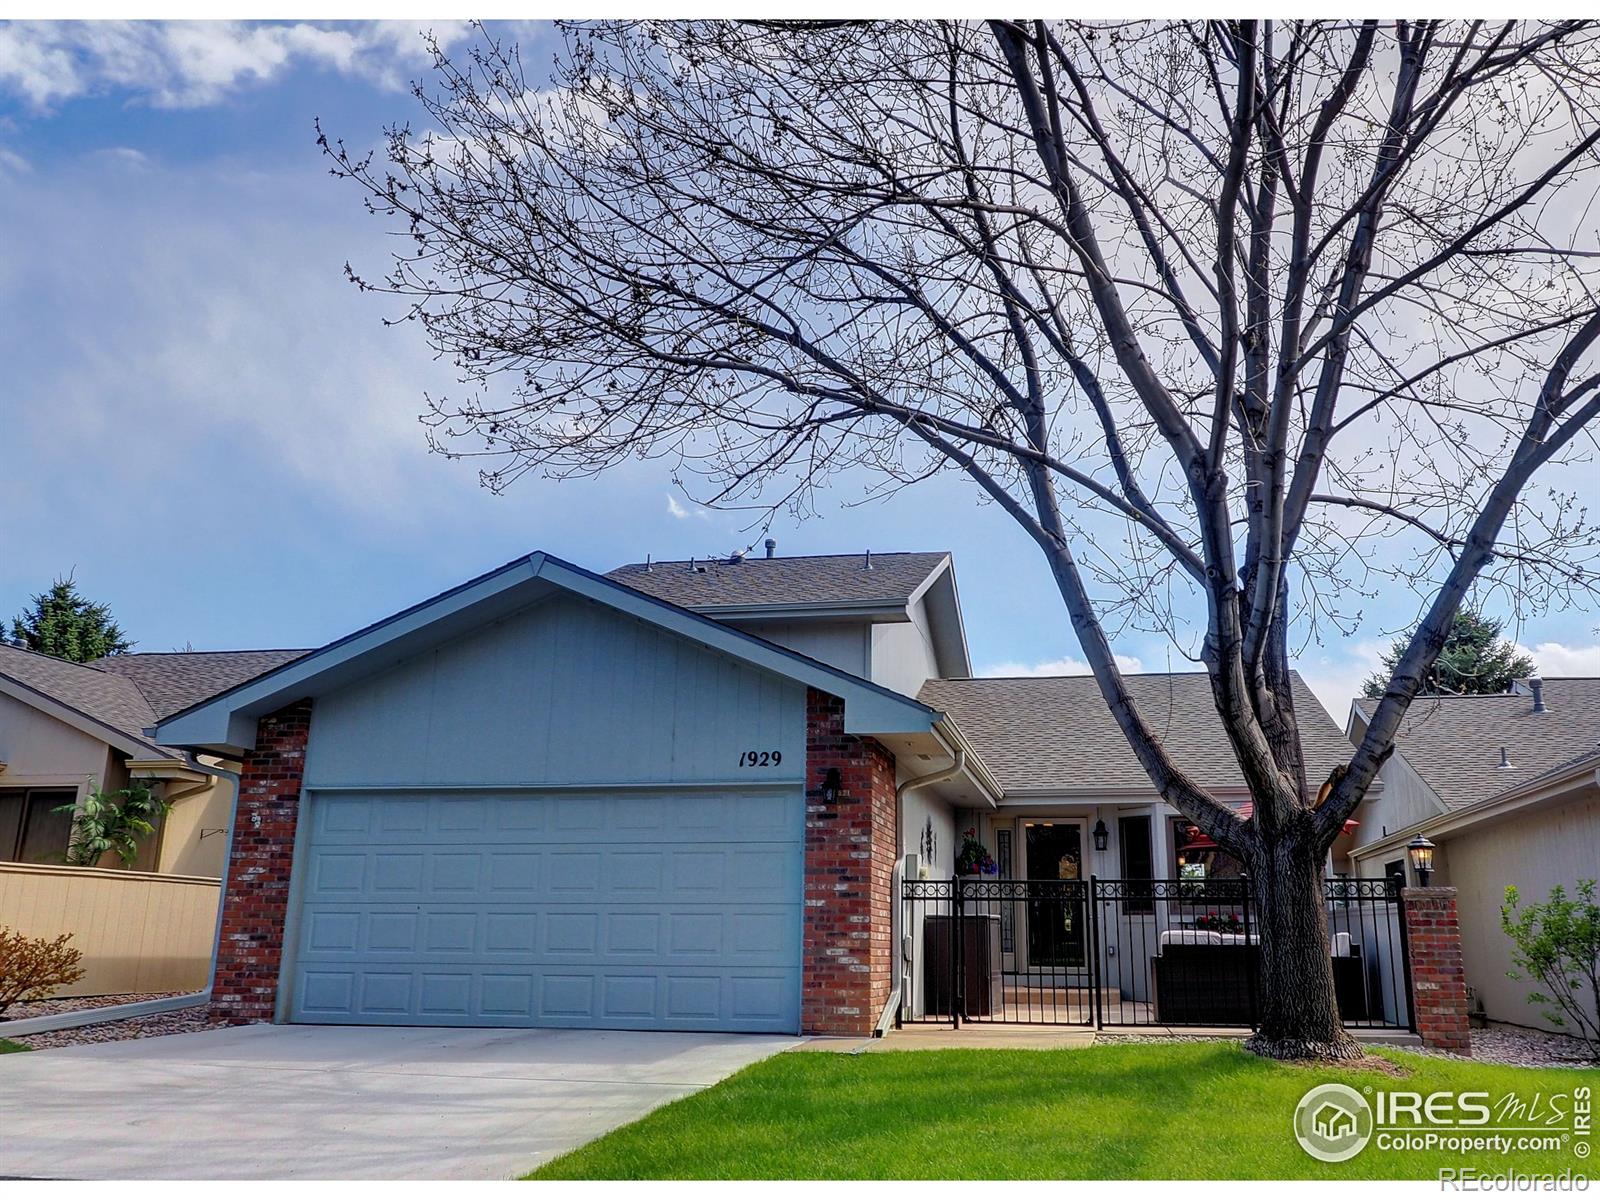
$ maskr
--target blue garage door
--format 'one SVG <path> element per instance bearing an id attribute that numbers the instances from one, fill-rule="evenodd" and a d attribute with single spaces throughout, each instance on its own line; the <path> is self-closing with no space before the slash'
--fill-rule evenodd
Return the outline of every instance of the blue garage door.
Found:
<path id="1" fill-rule="evenodd" d="M 291 1020 L 310 1023 L 567 1027 L 794 1032 L 799 1024 L 803 798 L 797 785 L 784 788 L 493 794 L 316 794 L 310 797 L 308 838 L 298 868 L 300 904 L 289 975 Z"/>

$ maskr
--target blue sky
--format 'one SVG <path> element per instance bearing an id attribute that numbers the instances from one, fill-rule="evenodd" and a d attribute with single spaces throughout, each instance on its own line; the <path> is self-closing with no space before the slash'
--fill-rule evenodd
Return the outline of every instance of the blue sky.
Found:
<path id="1" fill-rule="evenodd" d="M 479 489 L 474 466 L 429 455 L 417 420 L 422 394 L 452 382 L 412 330 L 383 328 L 384 304 L 361 296 L 341 276 L 344 262 L 381 267 L 386 237 L 349 190 L 330 178 L 314 144 L 314 117 L 353 144 L 375 142 L 384 123 L 416 115 L 403 86 L 426 66 L 416 22 L 346 25 L 0 25 L 0 362 L 0 418 L 7 468 L 0 476 L 0 617 L 9 617 L 55 576 L 72 571 L 85 593 L 108 602 L 143 650 L 315 645 L 537 547 L 600 570 L 633 559 L 727 553 L 756 537 L 739 515 L 701 511 L 675 490 L 662 464 L 634 464 L 593 482 L 523 481 L 501 497 Z M 981 671 L 1068 668 L 1079 651 L 1036 549 L 1006 518 L 952 479 L 860 507 L 861 484 L 844 480 L 822 498 L 818 517 L 774 526 L 781 553 L 922 549 L 954 550 L 975 662 Z M 1547 673 L 1600 673 L 1595 614 L 1566 612 L 1519 631 Z M 1300 664 L 1338 714 L 1382 638 L 1376 625 L 1348 641 L 1308 652 Z M 1117 648 L 1152 670 L 1186 665 L 1157 638 L 1134 638 Z M 530 25 L 515 32 L 530 59 L 550 51 L 549 32 Z"/>

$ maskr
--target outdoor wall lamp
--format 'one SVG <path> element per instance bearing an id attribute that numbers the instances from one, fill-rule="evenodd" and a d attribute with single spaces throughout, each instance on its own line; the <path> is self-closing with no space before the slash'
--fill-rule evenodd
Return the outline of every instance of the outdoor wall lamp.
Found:
<path id="1" fill-rule="evenodd" d="M 1108 830 L 1102 818 L 1097 820 L 1092 832 L 1095 850 L 1102 852 L 1106 850 L 1108 845 Z"/>
<path id="2" fill-rule="evenodd" d="M 821 798 L 825 804 L 831 805 L 837 802 L 841 786 L 841 776 L 837 767 L 829 767 L 825 774 L 821 790 Z"/>
<path id="3" fill-rule="evenodd" d="M 1432 842 L 1419 833 L 1406 847 L 1409 859 L 1419 881 L 1419 886 L 1427 887 L 1432 872 L 1435 846 Z"/>

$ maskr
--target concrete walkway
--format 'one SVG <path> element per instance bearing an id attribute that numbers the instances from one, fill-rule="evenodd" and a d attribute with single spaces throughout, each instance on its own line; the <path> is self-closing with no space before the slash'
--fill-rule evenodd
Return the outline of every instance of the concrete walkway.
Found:
<path id="1" fill-rule="evenodd" d="M 776 1036 L 629 1032 L 285 1026 L 260 1025 L 0 1056 L 0 1177 L 175 1179 L 245 1178 L 504 1179 L 521 1174 L 665 1103 L 704 1088 L 753 1062 L 798 1044 L 800 1039 Z"/>
<path id="2" fill-rule="evenodd" d="M 945 1025 L 918 1024 L 892 1030 L 882 1038 L 816 1038 L 799 1048 L 806 1051 L 843 1053 L 847 1054 L 950 1049 L 990 1049 L 1045 1050 L 1082 1048 L 1098 1044 L 1115 1044 L 1131 1040 L 1143 1041 L 1212 1039 L 1242 1041 L 1249 1035 L 1247 1029 L 1164 1026 L 1122 1027 L 1098 1031 L 1085 1027 L 977 1023 L 955 1028 Z M 1401 1030 L 1350 1030 L 1364 1044 L 1409 1049 L 1419 1048 L 1422 1042 L 1417 1035 Z"/>

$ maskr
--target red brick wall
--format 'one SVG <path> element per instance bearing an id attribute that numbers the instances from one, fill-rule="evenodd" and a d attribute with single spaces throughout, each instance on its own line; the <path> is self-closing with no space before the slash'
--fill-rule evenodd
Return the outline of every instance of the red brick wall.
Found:
<path id="1" fill-rule="evenodd" d="M 1471 1054 L 1466 988 L 1462 960 L 1456 889 L 1449 887 L 1405 888 L 1402 893 L 1412 988 L 1412 1002 L 1416 1028 L 1426 1046 L 1455 1053 Z"/>
<path id="2" fill-rule="evenodd" d="M 891 877 L 896 854 L 895 758 L 878 743 L 844 733 L 844 701 L 811 688 L 807 697 L 806 814 L 802 1026 L 807 1033 L 864 1036 L 873 1031 L 891 987 Z M 841 788 L 837 802 L 828 806 L 822 799 L 823 782 L 830 767 L 839 769 Z"/>
<path id="3" fill-rule="evenodd" d="M 212 1008 L 214 1015 L 238 1025 L 273 1020 L 284 938 L 294 842 L 312 703 L 307 699 L 259 719 L 256 748 L 244 756 L 226 886 Z"/>

